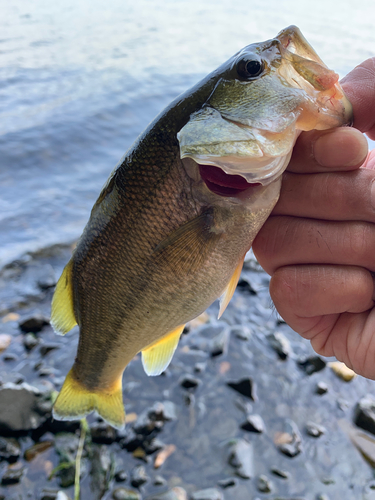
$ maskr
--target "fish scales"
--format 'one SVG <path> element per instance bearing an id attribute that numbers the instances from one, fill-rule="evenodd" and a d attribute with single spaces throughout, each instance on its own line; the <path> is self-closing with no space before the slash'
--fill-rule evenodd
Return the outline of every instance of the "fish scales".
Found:
<path id="1" fill-rule="evenodd" d="M 281 174 L 288 164 L 294 143 L 301 130 L 339 126 L 350 121 L 350 106 L 337 82 L 336 74 L 327 68 L 295 27 L 281 31 L 275 39 L 246 47 L 167 107 L 150 125 L 121 160 L 101 192 L 78 244 L 57 285 L 52 304 L 52 323 L 57 332 L 64 334 L 77 323 L 80 329 L 77 356 L 54 406 L 54 417 L 61 419 L 77 419 L 95 410 L 110 424 L 121 428 L 125 421 L 122 397 L 122 375 L 126 366 L 137 353 L 141 352 L 143 365 L 149 376 L 163 372 L 170 362 L 185 324 L 199 315 L 220 296 L 220 315 L 224 312 L 236 287 L 244 257 L 257 233 L 277 202 L 281 184 Z"/>

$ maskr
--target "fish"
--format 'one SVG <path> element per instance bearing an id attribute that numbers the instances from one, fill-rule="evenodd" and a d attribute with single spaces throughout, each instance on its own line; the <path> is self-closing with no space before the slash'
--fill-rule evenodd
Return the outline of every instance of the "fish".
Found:
<path id="1" fill-rule="evenodd" d="M 190 89 L 175 99 L 144 131 L 126 153 L 112 172 L 92 209 L 89 220 L 57 284 L 52 301 L 51 323 L 56 332 L 63 335 L 79 325 L 79 341 L 76 357 L 53 407 L 54 419 L 75 420 L 95 411 L 109 424 L 120 429 L 125 425 L 125 413 L 122 395 L 123 372 L 131 360 L 140 352 L 144 369 L 149 376 L 156 376 L 166 370 L 177 347 L 184 325 L 204 312 L 216 299 L 220 298 L 219 317 L 223 314 L 235 290 L 245 257 L 255 237 L 278 200 L 283 172 L 288 165 L 296 139 L 302 131 L 328 129 L 352 123 L 352 108 L 338 82 L 339 76 L 324 64 L 296 26 L 289 26 L 272 39 L 248 45 Z"/>

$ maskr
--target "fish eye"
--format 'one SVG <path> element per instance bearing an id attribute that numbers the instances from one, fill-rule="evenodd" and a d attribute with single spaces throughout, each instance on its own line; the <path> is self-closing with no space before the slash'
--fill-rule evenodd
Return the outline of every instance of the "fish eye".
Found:
<path id="1" fill-rule="evenodd" d="M 237 64 L 237 71 L 238 75 L 242 78 L 249 79 L 254 78 L 258 76 L 263 72 L 264 66 L 262 62 L 257 59 L 241 59 Z"/>

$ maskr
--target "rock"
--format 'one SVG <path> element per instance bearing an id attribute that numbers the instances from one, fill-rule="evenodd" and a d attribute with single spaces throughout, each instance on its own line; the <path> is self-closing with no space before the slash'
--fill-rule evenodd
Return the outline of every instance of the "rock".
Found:
<path id="1" fill-rule="evenodd" d="M 166 484 L 167 483 L 166 479 L 165 479 L 160 475 L 156 475 L 154 479 L 154 485 L 157 486 L 161 486 Z"/>
<path id="2" fill-rule="evenodd" d="M 53 268 L 50 264 L 47 264 L 43 266 L 43 274 L 37 280 L 37 284 L 41 290 L 46 290 L 55 286 L 57 281 L 55 272 Z"/>
<path id="3" fill-rule="evenodd" d="M 90 474 L 91 480 L 90 487 L 93 492 L 95 492 L 95 496 L 93 499 L 101 500 L 104 494 L 108 489 L 111 472 L 113 464 L 113 458 L 109 450 L 108 446 L 104 445 L 92 447 L 90 458 L 91 469 Z"/>
<path id="4" fill-rule="evenodd" d="M 14 468 L 12 467 L 8 467 L 8 468 L 5 472 L 2 477 L 1 484 L 5 486 L 19 483 L 21 479 L 24 472 L 24 468 L 22 467 Z"/>
<path id="5" fill-rule="evenodd" d="M 12 337 L 11 335 L 7 334 L 0 334 L 0 352 L 1 352 L 8 348 L 11 343 Z"/>
<path id="6" fill-rule="evenodd" d="M 37 388 L 24 383 L 18 385 L 13 383 L 6 383 L 0 387 L 0 432 L 7 433 L 22 431 L 27 431 L 38 428 L 45 423 L 50 414 L 52 404 L 50 400 L 51 394 L 48 392 L 44 393 L 40 392 Z M 46 413 L 47 408 L 50 410 Z M 50 404 L 46 405 L 47 401 Z"/>
<path id="7" fill-rule="evenodd" d="M 258 477 L 257 484 L 257 488 L 259 492 L 264 493 L 270 493 L 272 490 L 272 484 L 266 475 L 261 475 Z"/>
<path id="8" fill-rule="evenodd" d="M 254 476 L 254 465 L 253 446 L 249 443 L 242 439 L 238 439 L 235 443 L 230 446 L 229 453 L 228 461 L 231 466 L 235 468 L 235 471 L 238 476 L 244 479 L 249 479 Z"/>
<path id="9" fill-rule="evenodd" d="M 0 437 L 0 460 L 6 460 L 10 463 L 16 462 L 21 454 L 21 448 L 17 440 L 12 438 L 6 438 Z"/>
<path id="10" fill-rule="evenodd" d="M 370 396 L 366 396 L 359 401 L 355 409 L 354 422 L 357 426 L 375 435 L 375 400 Z"/>
<path id="11" fill-rule="evenodd" d="M 357 374 L 343 363 L 338 361 L 336 362 L 332 362 L 328 363 L 328 365 L 336 375 L 344 381 L 346 382 L 350 382 L 351 380 L 357 376 Z"/>
<path id="12" fill-rule="evenodd" d="M 318 494 L 316 498 L 316 500 L 330 500 L 328 496 L 329 495 L 323 494 Z"/>
<path id="13" fill-rule="evenodd" d="M 326 365 L 326 362 L 319 356 L 312 356 L 305 358 L 301 359 L 298 361 L 298 365 L 303 369 L 307 375 L 311 375 L 324 369 Z"/>
<path id="14" fill-rule="evenodd" d="M 224 500 L 224 498 L 222 492 L 214 488 L 207 488 L 209 489 L 200 490 L 196 492 L 191 495 L 191 500 Z"/>
<path id="15" fill-rule="evenodd" d="M 216 336 L 212 341 L 210 349 L 210 353 L 212 357 L 215 357 L 226 353 L 228 349 L 229 340 L 230 338 L 229 332 L 228 330 L 224 330 Z"/>
<path id="16" fill-rule="evenodd" d="M 321 381 L 319 383 L 318 381 L 316 388 L 316 392 L 318 395 L 322 395 L 328 392 L 328 386 L 325 382 Z"/>
<path id="17" fill-rule="evenodd" d="M 49 352 L 53 350 L 58 349 L 61 347 L 60 344 L 56 343 L 47 343 L 49 344 L 44 344 L 40 346 L 40 353 L 42 357 L 46 356 Z"/>
<path id="18" fill-rule="evenodd" d="M 153 405 L 149 411 L 149 416 L 152 420 L 159 421 L 164 421 L 162 422 L 175 420 L 177 419 L 176 406 L 174 402 L 165 400 L 167 401 L 157 402 Z"/>
<path id="19" fill-rule="evenodd" d="M 59 490 L 46 488 L 42 490 L 40 500 L 56 500 L 58 492 L 58 491 Z"/>
<path id="20" fill-rule="evenodd" d="M 312 422 L 307 422 L 306 425 L 306 430 L 307 434 L 311 436 L 316 438 L 319 437 L 326 432 L 326 429 L 322 426 L 319 425 Z"/>
<path id="21" fill-rule="evenodd" d="M 50 324 L 50 319 L 45 316 L 41 314 L 37 313 L 25 319 L 21 322 L 19 324 L 20 329 L 24 332 L 27 333 L 31 332 L 33 333 L 37 333 L 41 331 L 44 326 L 46 326 Z"/>
<path id="22" fill-rule="evenodd" d="M 288 479 L 289 477 L 289 473 L 280 469 L 276 467 L 272 467 L 270 470 L 273 474 L 283 479 Z"/>
<path id="23" fill-rule="evenodd" d="M 131 485 L 134 487 L 138 488 L 144 484 L 149 480 L 149 478 L 143 465 L 140 465 L 135 467 L 132 471 L 131 476 Z"/>
<path id="24" fill-rule="evenodd" d="M 90 428 L 91 437 L 93 442 L 100 444 L 109 444 L 113 443 L 116 439 L 116 430 L 111 426 L 104 422 L 94 423 Z"/>
<path id="25" fill-rule="evenodd" d="M 275 443 L 280 451 L 285 455 L 292 458 L 298 455 L 302 450 L 302 439 L 297 426 L 292 420 L 288 419 L 284 421 L 284 428 L 283 432 L 277 433 L 275 436 Z"/>
<path id="26" fill-rule="evenodd" d="M 265 428 L 265 425 L 263 420 L 260 415 L 254 414 L 252 415 L 248 415 L 245 422 L 241 424 L 241 428 L 244 430 L 251 432 L 260 433 L 264 432 Z"/>
<path id="27" fill-rule="evenodd" d="M 287 338 L 283 334 L 279 332 L 275 332 L 267 336 L 267 339 L 271 347 L 275 350 L 281 360 L 286 360 L 290 353 L 291 349 L 290 344 Z"/>
<path id="28" fill-rule="evenodd" d="M 24 452 L 24 457 L 26 461 L 31 461 L 38 455 L 51 447 L 54 443 L 51 441 L 43 441 L 33 445 Z"/>
<path id="29" fill-rule="evenodd" d="M 71 500 L 69 496 L 64 492 L 60 490 L 61 491 L 58 491 L 56 498 L 56 500 Z"/>
<path id="30" fill-rule="evenodd" d="M 246 377 L 237 381 L 229 382 L 227 382 L 227 385 L 242 395 L 249 398 L 254 401 L 256 401 L 257 400 L 255 384 L 254 383 L 250 377 Z"/>
<path id="31" fill-rule="evenodd" d="M 150 496 L 145 500 L 187 500 L 187 494 L 185 490 L 183 489 L 184 488 L 178 487 L 173 488 L 173 489 L 163 493 Z"/>
<path id="32" fill-rule="evenodd" d="M 23 339 L 23 343 L 26 349 L 26 350 L 30 351 L 39 343 L 39 339 L 32 333 L 26 333 Z"/>
<path id="33" fill-rule="evenodd" d="M 183 376 L 184 377 L 180 380 L 180 384 L 183 388 L 188 389 L 196 389 L 199 384 L 201 382 L 197 379 L 188 374 L 187 374 Z"/>
<path id="34" fill-rule="evenodd" d="M 114 478 L 116 482 L 124 482 L 126 481 L 128 476 L 127 472 L 123 469 L 116 471 Z"/>
<path id="35" fill-rule="evenodd" d="M 243 292 L 247 293 L 251 295 L 257 295 L 257 293 L 252 286 L 250 282 L 244 279 L 240 278 L 240 279 L 237 285 L 237 289 Z"/>
<path id="36" fill-rule="evenodd" d="M 231 331 L 231 335 L 233 335 L 237 338 L 245 341 L 249 340 L 252 334 L 251 330 L 248 327 L 240 325 L 242 326 L 236 326 L 232 327 Z"/>
<path id="37" fill-rule="evenodd" d="M 112 496 L 113 500 L 141 500 L 141 496 L 140 496 L 139 492 L 132 490 L 124 488 L 117 488 L 112 492 Z"/>
<path id="38" fill-rule="evenodd" d="M 218 481 L 217 483 L 221 488 L 225 489 L 227 488 L 236 486 L 238 484 L 238 480 L 235 478 L 226 478 L 228 479 L 223 479 Z"/>

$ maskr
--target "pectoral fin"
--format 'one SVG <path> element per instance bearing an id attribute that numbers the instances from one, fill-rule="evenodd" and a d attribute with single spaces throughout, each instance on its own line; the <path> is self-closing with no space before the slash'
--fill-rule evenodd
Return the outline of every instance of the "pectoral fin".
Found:
<path id="1" fill-rule="evenodd" d="M 56 287 L 52 301 L 51 318 L 51 325 L 58 334 L 64 335 L 74 327 L 77 323 L 75 316 L 73 302 L 73 291 L 72 272 L 73 262 L 71 259 L 65 267 Z"/>
<path id="2" fill-rule="evenodd" d="M 224 292 L 220 298 L 220 308 L 218 318 L 220 318 L 224 312 L 228 305 L 232 297 L 237 286 L 240 275 L 242 270 L 244 258 L 240 260 L 240 261 L 236 268 L 234 273 L 231 278 Z"/>
<path id="3" fill-rule="evenodd" d="M 156 342 L 142 351 L 142 361 L 145 372 L 150 376 L 160 375 L 168 366 L 176 349 L 182 332 L 185 325 L 182 325 L 177 328 L 165 336 L 160 340 Z"/>

